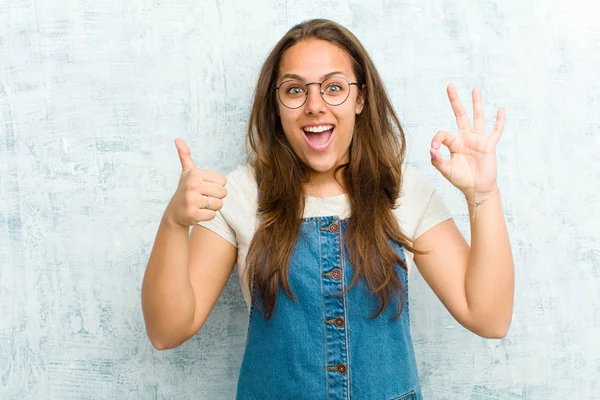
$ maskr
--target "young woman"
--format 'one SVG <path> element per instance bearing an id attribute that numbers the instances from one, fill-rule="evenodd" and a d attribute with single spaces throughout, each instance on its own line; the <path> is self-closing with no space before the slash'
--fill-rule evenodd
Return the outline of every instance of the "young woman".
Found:
<path id="1" fill-rule="evenodd" d="M 242 291 L 249 308 L 248 337 L 237 389 L 238 399 L 422 399 L 410 331 L 407 274 L 413 261 L 440 300 L 461 325 L 485 338 L 504 338 L 511 322 L 514 285 L 513 262 L 496 179 L 495 148 L 503 129 L 505 110 L 500 108 L 493 132 L 486 137 L 480 90 L 473 90 L 474 125 L 470 123 L 452 84 L 446 89 L 460 129 L 456 137 L 440 130 L 433 138 L 430 151 L 433 166 L 465 195 L 471 218 L 471 247 L 466 243 L 437 193 L 421 174 L 404 164 L 405 137 L 374 64 L 356 37 L 344 28 L 328 20 L 311 20 L 293 27 L 276 45 L 263 65 L 258 81 L 249 123 L 248 138 L 251 149 L 248 164 L 235 169 L 226 178 L 214 172 L 197 168 L 184 141 L 175 140 L 183 169 L 178 189 L 164 212 L 142 286 L 142 302 L 148 337 L 157 349 L 175 348 L 195 334 L 203 325 L 237 262 Z M 449 148 L 452 160 L 444 160 L 439 151 L 441 144 Z"/>

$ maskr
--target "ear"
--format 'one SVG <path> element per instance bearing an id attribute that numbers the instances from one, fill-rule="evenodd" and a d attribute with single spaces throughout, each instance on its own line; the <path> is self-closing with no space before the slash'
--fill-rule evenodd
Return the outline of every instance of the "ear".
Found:
<path id="1" fill-rule="evenodd" d="M 355 113 L 357 115 L 359 115 L 362 111 L 364 107 L 366 92 L 366 86 L 362 85 L 361 89 L 359 91 L 356 102 Z"/>

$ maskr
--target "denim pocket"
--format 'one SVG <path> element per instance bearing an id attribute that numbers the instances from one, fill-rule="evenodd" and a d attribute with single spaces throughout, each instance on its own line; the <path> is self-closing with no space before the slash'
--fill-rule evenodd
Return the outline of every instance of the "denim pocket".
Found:
<path id="1" fill-rule="evenodd" d="M 417 400 L 417 396 L 415 391 L 412 391 L 408 393 L 396 398 L 392 399 L 393 400 Z"/>

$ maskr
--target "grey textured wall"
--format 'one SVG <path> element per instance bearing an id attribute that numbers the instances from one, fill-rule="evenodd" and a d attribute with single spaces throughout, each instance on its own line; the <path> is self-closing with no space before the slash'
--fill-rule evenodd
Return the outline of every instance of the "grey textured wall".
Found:
<path id="1" fill-rule="evenodd" d="M 426 399 L 600 399 L 600 211 L 600 100 L 600 29 L 596 19 L 600 9 L 596 2 L 547 0 L 425 1 L 316 1 L 304 4 L 288 1 L 0 0 L 0 399 L 225 399 L 233 396 L 245 339 L 246 314 L 237 279 L 233 276 L 204 329 L 178 350 L 155 352 L 146 338 L 140 306 L 141 281 L 160 217 L 178 182 L 180 166 L 172 139 L 183 136 L 188 142 L 198 165 L 225 173 L 244 160 L 244 135 L 251 96 L 260 63 L 279 37 L 296 22 L 313 17 L 327 17 L 346 25 L 362 40 L 374 58 L 409 135 L 409 158 L 441 188 L 464 234 L 468 234 L 467 212 L 460 195 L 438 176 L 428 160 L 428 143 L 438 129 L 456 130 L 444 88 L 454 81 L 465 104 L 469 104 L 470 87 L 482 87 L 490 129 L 498 106 L 507 106 L 508 120 L 499 148 L 499 179 L 516 260 L 516 301 L 512 329 L 505 340 L 482 340 L 456 324 L 417 273 L 412 278 L 413 334 Z"/>

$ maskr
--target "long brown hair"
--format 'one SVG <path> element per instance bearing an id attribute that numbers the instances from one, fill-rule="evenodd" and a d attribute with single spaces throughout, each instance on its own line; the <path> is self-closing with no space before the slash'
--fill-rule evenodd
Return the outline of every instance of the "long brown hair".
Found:
<path id="1" fill-rule="evenodd" d="M 279 286 L 294 300 L 288 278 L 290 258 L 301 226 L 305 202 L 304 186 L 308 177 L 308 168 L 295 154 L 285 136 L 277 109 L 277 98 L 274 91 L 281 57 L 287 49 L 302 40 L 325 40 L 338 46 L 349 55 L 359 86 L 363 91 L 365 103 L 363 110 L 356 118 L 354 133 L 349 152 L 350 163 L 336 167 L 335 176 L 340 172 L 349 199 L 351 212 L 345 236 L 345 244 L 355 273 L 347 290 L 362 278 L 377 300 L 377 308 L 372 318 L 379 316 L 393 298 L 397 307 L 396 318 L 401 314 L 405 301 L 405 289 L 395 265 L 399 265 L 406 271 L 407 266 L 393 248 L 391 240 L 414 252 L 410 238 L 402 232 L 392 211 L 396 206 L 402 185 L 402 168 L 405 150 L 405 138 L 403 130 L 384 89 L 381 79 L 371 59 L 357 38 L 345 28 L 329 20 L 316 19 L 303 22 L 290 29 L 271 51 L 263 65 L 258 79 L 248 127 L 249 163 L 253 167 L 258 188 L 259 225 L 251 242 L 246 260 L 249 287 L 253 303 L 269 320 L 274 310 Z"/>

